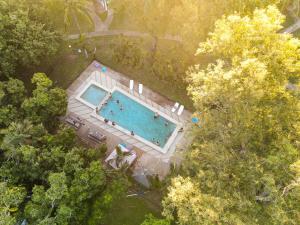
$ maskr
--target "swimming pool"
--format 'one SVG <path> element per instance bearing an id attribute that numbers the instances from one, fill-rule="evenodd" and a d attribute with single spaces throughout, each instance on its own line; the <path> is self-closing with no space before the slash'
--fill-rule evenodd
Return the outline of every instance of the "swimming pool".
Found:
<path id="1" fill-rule="evenodd" d="M 80 98 L 87 102 L 96 107 L 99 106 L 100 102 L 104 99 L 108 92 L 98 86 L 94 84 L 92 84 L 82 93 L 84 94 L 81 94 Z"/>
<path id="2" fill-rule="evenodd" d="M 130 97 L 117 90 L 115 90 L 112 94 L 111 98 L 107 102 L 107 104 L 102 107 L 98 114 L 102 117 L 115 122 L 119 126 L 125 129 L 130 132 L 133 131 L 135 135 L 137 135 L 142 138 L 148 141 L 153 143 L 161 148 L 163 148 L 166 144 L 176 128 L 176 125 L 162 116 L 161 115 L 157 118 L 154 118 L 155 113 L 149 108 L 136 101 Z"/>

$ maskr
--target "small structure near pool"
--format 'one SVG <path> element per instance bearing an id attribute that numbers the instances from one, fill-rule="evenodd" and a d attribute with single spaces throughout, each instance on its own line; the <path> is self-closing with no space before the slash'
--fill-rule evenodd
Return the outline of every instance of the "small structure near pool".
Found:
<path id="1" fill-rule="evenodd" d="M 127 168 L 131 166 L 135 160 L 136 160 L 137 156 L 136 152 L 127 148 L 123 145 L 119 144 L 110 154 L 105 160 L 105 162 L 109 164 L 112 167 L 117 170 L 121 169 L 121 168 L 125 167 Z"/>

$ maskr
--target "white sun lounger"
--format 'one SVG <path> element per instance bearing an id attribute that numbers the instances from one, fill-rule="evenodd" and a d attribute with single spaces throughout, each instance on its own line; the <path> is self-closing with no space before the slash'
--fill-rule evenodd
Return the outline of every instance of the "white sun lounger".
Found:
<path id="1" fill-rule="evenodd" d="M 132 92 L 134 88 L 134 82 L 135 81 L 131 80 L 130 81 L 129 87 Z"/>
<path id="2" fill-rule="evenodd" d="M 174 113 L 178 108 L 179 107 L 179 103 L 177 102 L 176 102 L 173 107 L 171 111 Z"/>
<path id="3" fill-rule="evenodd" d="M 183 113 L 184 107 L 184 105 L 181 105 L 178 110 L 177 115 L 179 116 Z"/>
<path id="4" fill-rule="evenodd" d="M 139 84 L 138 89 L 139 94 L 141 95 L 143 91 L 143 84 Z"/>

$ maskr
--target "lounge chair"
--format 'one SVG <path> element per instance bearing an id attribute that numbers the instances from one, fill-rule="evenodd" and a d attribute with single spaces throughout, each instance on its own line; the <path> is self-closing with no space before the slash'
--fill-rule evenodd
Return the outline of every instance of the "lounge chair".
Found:
<path id="1" fill-rule="evenodd" d="M 130 81 L 129 87 L 132 92 L 134 88 L 134 82 L 135 81 L 131 80 Z"/>
<path id="2" fill-rule="evenodd" d="M 141 95 L 143 91 L 143 84 L 139 84 L 138 89 L 139 94 Z"/>
<path id="3" fill-rule="evenodd" d="M 106 140 L 106 136 L 102 134 L 97 131 L 89 131 L 88 136 L 90 139 L 95 141 L 96 142 L 101 143 L 99 142 L 104 142 Z"/>
<path id="4" fill-rule="evenodd" d="M 178 108 L 179 107 L 179 103 L 177 102 L 176 102 L 173 107 L 171 111 L 174 113 Z"/>
<path id="5" fill-rule="evenodd" d="M 181 105 L 178 110 L 177 115 L 179 116 L 183 113 L 184 109 L 184 105 Z"/>
<path id="6" fill-rule="evenodd" d="M 74 128 L 78 130 L 81 126 L 82 124 L 82 123 L 79 119 L 72 116 L 69 116 L 65 118 L 65 122 L 66 122 L 70 125 L 74 127 Z"/>

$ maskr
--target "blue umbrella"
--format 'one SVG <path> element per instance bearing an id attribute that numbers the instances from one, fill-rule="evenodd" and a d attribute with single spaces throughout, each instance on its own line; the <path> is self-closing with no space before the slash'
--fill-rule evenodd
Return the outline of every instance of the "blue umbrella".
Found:
<path id="1" fill-rule="evenodd" d="M 197 123 L 199 122 L 199 119 L 195 117 L 193 117 L 192 120 L 192 122 L 196 124 Z"/>
<path id="2" fill-rule="evenodd" d="M 101 70 L 104 74 L 107 70 L 107 69 L 104 65 Z"/>

